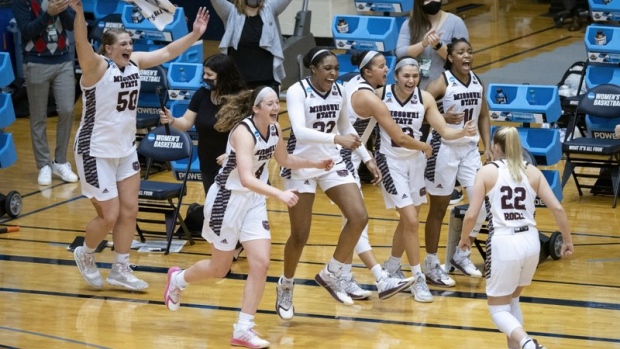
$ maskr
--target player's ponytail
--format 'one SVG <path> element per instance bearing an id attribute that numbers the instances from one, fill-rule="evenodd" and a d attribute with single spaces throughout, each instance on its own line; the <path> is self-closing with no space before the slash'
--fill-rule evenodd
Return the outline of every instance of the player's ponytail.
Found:
<path id="1" fill-rule="evenodd" d="M 503 152 L 507 162 L 508 168 L 512 178 L 517 182 L 521 181 L 525 172 L 525 165 L 523 161 L 523 155 L 522 148 L 518 132 L 515 127 L 501 127 L 494 133 L 493 142 L 499 146 L 501 151 Z"/>

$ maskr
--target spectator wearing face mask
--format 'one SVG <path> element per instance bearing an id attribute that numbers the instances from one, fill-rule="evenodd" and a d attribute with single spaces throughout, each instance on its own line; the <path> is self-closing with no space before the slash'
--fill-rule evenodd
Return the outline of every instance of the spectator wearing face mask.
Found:
<path id="1" fill-rule="evenodd" d="M 198 136 L 198 155 L 204 191 L 206 195 L 218 172 L 224 159 L 229 132 L 219 132 L 214 128 L 223 98 L 236 94 L 247 88 L 237 66 L 232 58 L 224 54 L 219 53 L 206 58 L 203 64 L 203 78 L 208 87 L 202 87 L 194 94 L 184 115 L 175 119 L 167 108 L 160 112 L 160 121 L 164 124 L 169 124 L 173 127 L 185 132 L 195 125 Z"/>
<path id="2" fill-rule="evenodd" d="M 468 31 L 462 19 L 455 15 L 441 10 L 441 0 L 425 0 L 423 1 L 415 1 L 410 16 L 401 27 L 397 43 L 396 55 L 400 58 L 406 56 L 414 57 L 420 64 L 420 79 L 419 86 L 423 89 L 443 73 L 447 54 L 447 44 L 451 42 L 453 38 L 462 38 L 469 40 Z"/>
<path id="3" fill-rule="evenodd" d="M 283 63 L 284 57 L 280 39 L 281 35 L 277 23 L 277 16 L 283 12 L 292 0 L 231 0 L 210 0 L 218 16 L 224 21 L 225 32 L 219 46 L 222 52 L 232 57 L 239 68 L 244 79 L 249 88 L 253 88 L 263 85 L 271 87 L 278 92 L 280 84 L 285 75 Z"/>

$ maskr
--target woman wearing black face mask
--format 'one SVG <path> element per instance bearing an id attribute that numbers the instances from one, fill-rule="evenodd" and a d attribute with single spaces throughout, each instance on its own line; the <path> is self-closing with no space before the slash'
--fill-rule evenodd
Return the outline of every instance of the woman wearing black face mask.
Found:
<path id="1" fill-rule="evenodd" d="M 221 53 L 206 58 L 203 64 L 204 80 L 209 87 L 202 87 L 196 91 L 191 100 L 187 110 L 182 117 L 176 118 L 172 117 L 170 110 L 166 109 L 160 113 L 160 119 L 163 124 L 169 124 L 180 130 L 186 131 L 195 125 L 198 136 L 198 155 L 205 196 L 220 168 L 225 154 L 228 132 L 223 133 L 215 130 L 214 126 L 217 120 L 216 115 L 219 110 L 223 96 L 236 94 L 247 88 L 237 66 L 232 58 Z"/>
<path id="2" fill-rule="evenodd" d="M 271 87 L 278 92 L 280 83 L 285 76 L 283 63 L 284 59 L 279 30 L 277 24 L 277 16 L 283 12 L 292 0 L 210 0 L 217 14 L 224 21 L 225 32 L 220 43 L 221 52 L 229 55 L 235 60 L 249 88 L 253 88 L 263 85 Z"/>
<path id="3" fill-rule="evenodd" d="M 427 85 L 441 75 L 447 55 L 446 45 L 454 38 L 464 38 L 468 40 L 468 31 L 463 20 L 459 17 L 441 10 L 441 0 L 426 0 L 422 1 L 415 1 L 409 18 L 402 25 L 397 43 L 396 56 L 400 57 L 407 56 L 415 57 L 420 64 L 420 88 L 425 89 Z"/>

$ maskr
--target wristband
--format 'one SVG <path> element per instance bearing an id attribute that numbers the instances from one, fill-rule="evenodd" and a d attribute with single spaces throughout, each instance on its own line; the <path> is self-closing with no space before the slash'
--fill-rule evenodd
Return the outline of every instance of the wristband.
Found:
<path id="1" fill-rule="evenodd" d="M 443 45 L 443 43 L 441 42 L 439 43 L 435 46 L 432 48 L 435 50 L 439 50 Z"/>

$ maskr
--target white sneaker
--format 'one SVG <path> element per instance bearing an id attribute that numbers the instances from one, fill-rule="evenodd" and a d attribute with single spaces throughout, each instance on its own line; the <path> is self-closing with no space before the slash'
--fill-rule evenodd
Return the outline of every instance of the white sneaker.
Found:
<path id="1" fill-rule="evenodd" d="M 238 329 L 236 324 L 232 326 L 234 327 L 233 336 L 231 339 L 231 345 L 235 346 L 239 346 L 249 348 L 268 348 L 271 343 L 259 337 L 257 332 L 252 328 L 246 330 L 242 330 Z"/>
<path id="2" fill-rule="evenodd" d="M 464 251 L 457 247 L 455 252 L 450 261 L 450 262 L 455 268 L 459 270 L 464 274 L 471 277 L 477 278 L 481 278 L 482 274 L 471 261 L 469 257 L 471 253 L 471 250 Z"/>
<path id="3" fill-rule="evenodd" d="M 83 246 L 79 246 L 74 249 L 74 258 L 77 266 L 81 274 L 88 284 L 96 288 L 103 288 L 103 279 L 99 270 L 95 262 L 94 254 L 89 254 L 84 252 Z"/>
<path id="4" fill-rule="evenodd" d="M 110 285 L 123 287 L 129 289 L 129 290 L 140 291 L 148 288 L 148 283 L 135 277 L 132 273 L 133 271 L 128 264 L 124 263 L 114 263 L 111 269 L 111 271 L 106 280 Z"/>
<path id="5" fill-rule="evenodd" d="M 414 278 L 409 278 L 403 279 L 396 277 L 390 277 L 386 275 L 386 276 L 377 281 L 376 286 L 377 284 L 378 293 L 380 299 L 383 300 L 387 299 L 395 295 L 401 291 L 411 286 L 414 281 Z"/>
<path id="6" fill-rule="evenodd" d="M 71 166 L 69 162 L 67 162 L 63 164 L 59 164 L 54 161 L 52 164 L 52 173 L 57 176 L 61 178 L 63 181 L 68 182 L 77 182 L 78 180 L 78 176 L 72 171 Z M 50 177 L 50 181 L 51 183 L 51 179 Z"/>
<path id="7" fill-rule="evenodd" d="M 364 300 L 370 298 L 373 292 L 366 290 L 362 289 L 356 281 L 353 274 L 348 275 L 344 276 L 344 288 L 347 294 L 354 300 Z"/>
<path id="8" fill-rule="evenodd" d="M 40 170 L 38 178 L 38 184 L 42 186 L 46 186 L 51 185 L 52 181 L 52 171 L 49 165 L 44 165 Z"/>
<path id="9" fill-rule="evenodd" d="M 383 270 L 387 272 L 390 278 L 395 278 L 404 279 L 406 278 L 401 268 L 400 267 L 396 270 L 394 271 L 390 271 L 388 267 L 388 263 L 386 260 L 383 265 Z"/>
<path id="10" fill-rule="evenodd" d="M 294 316 L 294 307 L 292 301 L 293 294 L 294 284 L 290 285 L 286 285 L 282 283 L 282 279 L 280 278 L 277 284 L 276 289 L 277 292 L 276 305 L 275 304 L 277 314 L 284 320 L 291 320 Z"/>
<path id="11" fill-rule="evenodd" d="M 164 302 L 168 309 L 172 311 L 175 311 L 179 309 L 180 305 L 181 294 L 184 289 L 178 286 L 175 280 L 176 275 L 177 275 L 183 270 L 178 267 L 173 267 L 168 270 L 167 277 L 167 283 L 164 292 Z"/>
<path id="12" fill-rule="evenodd" d="M 426 303 L 433 302 L 433 296 L 430 291 L 426 282 L 426 279 L 424 274 L 418 271 L 415 276 L 415 281 L 412 287 L 411 286 L 411 291 L 413 295 L 415 300 L 419 302 Z"/>
<path id="13" fill-rule="evenodd" d="M 351 298 L 344 289 L 344 285 L 345 281 L 342 276 L 338 277 L 334 274 L 326 270 L 325 266 L 315 277 L 315 281 L 320 285 L 324 287 L 330 294 L 333 298 L 342 303 L 348 305 L 353 305 L 354 303 Z"/>
<path id="14" fill-rule="evenodd" d="M 451 278 L 446 273 L 439 263 L 431 263 L 426 256 L 424 263 L 424 273 L 426 277 L 427 281 L 436 286 L 451 287 L 455 286 L 455 281 Z"/>

